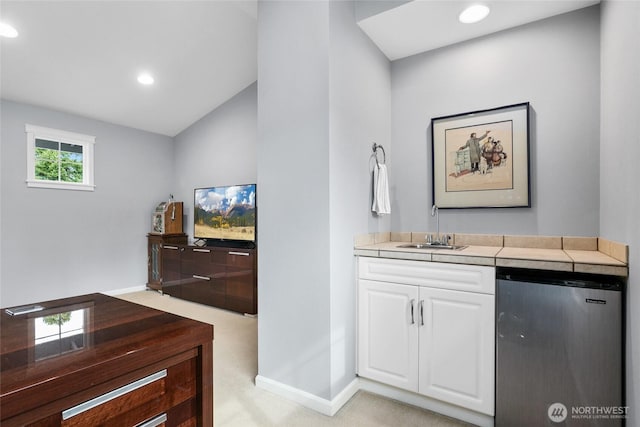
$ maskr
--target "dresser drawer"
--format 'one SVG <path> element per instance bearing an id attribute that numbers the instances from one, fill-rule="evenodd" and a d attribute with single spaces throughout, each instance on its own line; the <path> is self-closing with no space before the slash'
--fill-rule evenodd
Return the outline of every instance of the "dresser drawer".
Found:
<path id="1" fill-rule="evenodd" d="M 252 251 L 240 249 L 235 250 L 230 250 L 226 251 L 226 265 L 230 267 L 237 267 L 252 268 L 255 263 L 255 253 Z"/>
<path id="2" fill-rule="evenodd" d="M 216 251 L 206 248 L 187 248 L 182 255 L 181 266 L 181 274 L 187 278 L 195 276 L 215 278 L 223 276 L 225 269 L 225 265 L 215 261 L 217 261 L 219 257 Z"/>
<path id="3" fill-rule="evenodd" d="M 102 394 L 63 411 L 60 425 L 66 427 L 109 424 L 110 425 L 135 425 L 149 420 L 149 425 L 161 425 L 166 419 L 166 413 L 173 407 L 196 397 L 196 370 L 195 359 L 189 359 L 175 365 L 139 379 L 109 392 Z"/>

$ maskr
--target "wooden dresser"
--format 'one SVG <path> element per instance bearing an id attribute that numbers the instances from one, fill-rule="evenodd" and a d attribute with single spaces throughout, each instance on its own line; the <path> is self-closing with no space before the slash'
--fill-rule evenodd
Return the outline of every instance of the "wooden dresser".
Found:
<path id="1" fill-rule="evenodd" d="M 156 285 L 149 282 L 148 287 L 175 297 L 211 306 L 253 315 L 257 314 L 257 250 L 222 246 L 207 246 L 201 247 L 169 243 L 162 243 L 160 247 L 161 270 L 162 274 Z"/>
<path id="2" fill-rule="evenodd" d="M 40 303 L 42 310 L 20 315 L 8 315 L 3 308 L 1 315 L 0 423 L 3 427 L 18 426 L 69 426 L 102 425 L 135 426 L 142 423 L 146 426 L 213 426 L 213 326 L 100 294 L 82 296 Z"/>

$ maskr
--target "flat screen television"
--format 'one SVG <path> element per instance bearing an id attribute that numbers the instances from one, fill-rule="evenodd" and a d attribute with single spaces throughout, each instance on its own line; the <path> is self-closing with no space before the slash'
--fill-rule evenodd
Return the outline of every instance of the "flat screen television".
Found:
<path id="1" fill-rule="evenodd" d="M 194 239 L 205 239 L 209 244 L 223 241 L 255 244 L 256 240 L 256 184 L 237 185 L 199 188 L 194 190 Z"/>

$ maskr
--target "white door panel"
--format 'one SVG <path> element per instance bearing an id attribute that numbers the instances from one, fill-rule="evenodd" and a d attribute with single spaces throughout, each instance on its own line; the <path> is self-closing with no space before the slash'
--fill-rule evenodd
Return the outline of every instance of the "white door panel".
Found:
<path id="1" fill-rule="evenodd" d="M 418 332 L 415 309 L 418 296 L 418 287 L 360 280 L 359 299 L 359 335 L 358 372 L 360 376 L 384 382 L 397 387 L 413 391 L 418 391 Z M 412 322 L 412 310 L 414 313 Z"/>
<path id="2" fill-rule="evenodd" d="M 420 288 L 420 300 L 424 302 L 424 325 L 420 330 L 420 393 L 487 414 L 493 415 L 494 409 L 493 385 L 494 381 L 494 298 L 490 295 L 426 288 Z"/>

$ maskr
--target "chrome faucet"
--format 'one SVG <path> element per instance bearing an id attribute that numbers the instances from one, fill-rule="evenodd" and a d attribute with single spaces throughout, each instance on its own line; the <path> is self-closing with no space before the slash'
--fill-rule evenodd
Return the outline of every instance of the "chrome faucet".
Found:
<path id="1" fill-rule="evenodd" d="M 437 205 L 433 204 L 431 211 L 431 217 L 435 216 L 436 220 L 437 228 L 435 241 L 430 242 L 436 244 L 441 244 L 440 238 L 439 227 L 439 213 Z"/>
<path id="2" fill-rule="evenodd" d="M 434 239 L 434 234 L 430 233 L 426 234 L 424 244 L 413 244 L 405 247 L 419 247 L 421 248 L 431 246 L 435 248 L 442 249 L 450 249 L 454 250 L 463 249 L 467 247 L 459 245 L 458 246 L 448 243 L 452 241 L 452 235 L 446 233 L 442 235 L 440 234 L 439 223 L 439 211 L 438 206 L 434 204 L 431 210 L 431 216 L 436 218 L 436 233 Z"/>
<path id="3" fill-rule="evenodd" d="M 425 236 L 426 242 L 427 245 L 431 245 L 441 247 L 454 248 L 448 246 L 451 238 L 450 235 L 446 234 L 443 237 L 440 233 L 439 228 L 439 211 L 437 205 L 433 204 L 431 211 L 431 217 L 436 216 L 436 232 L 435 237 L 430 233 Z"/>

